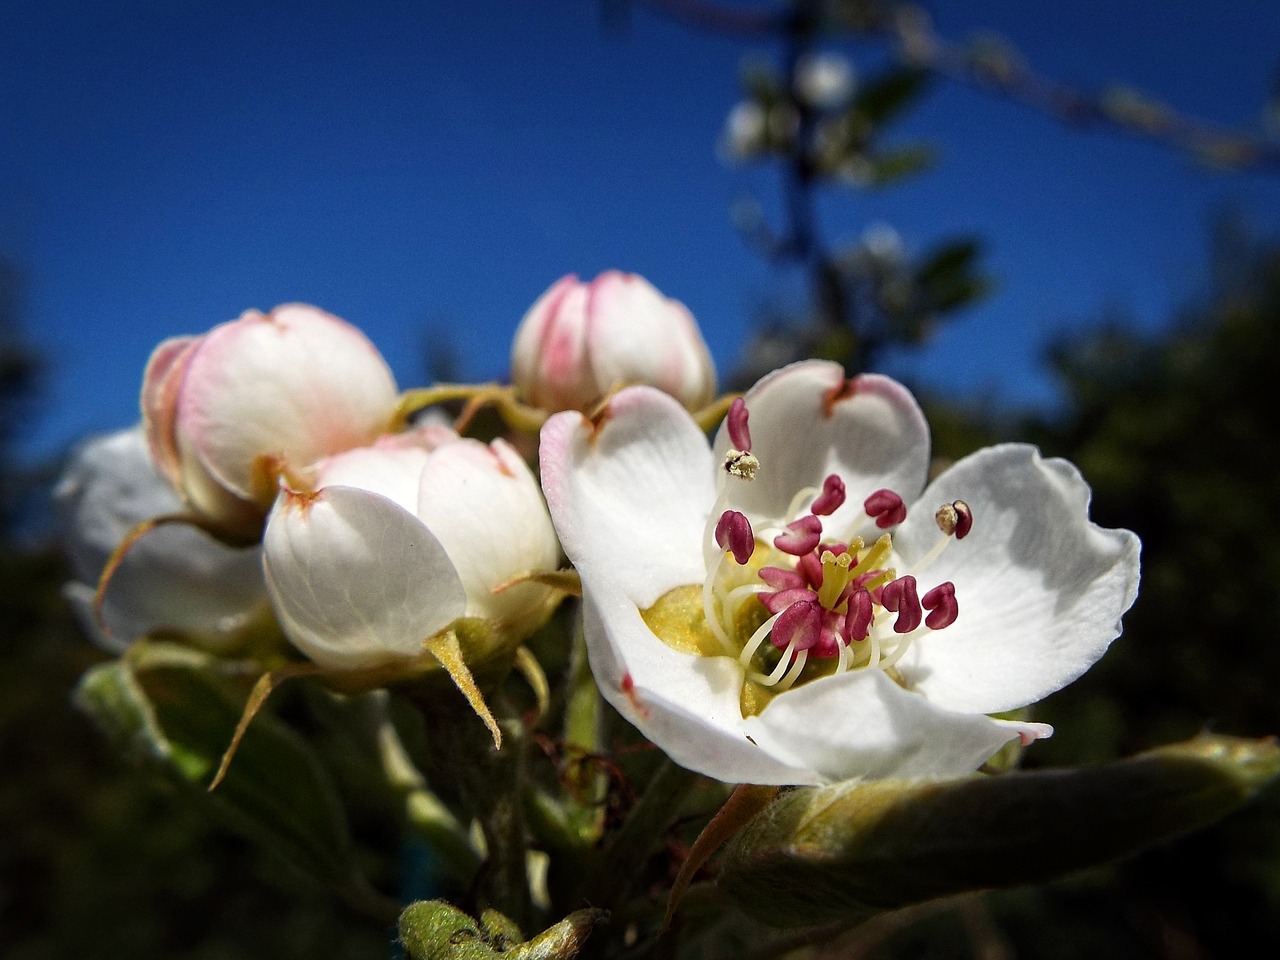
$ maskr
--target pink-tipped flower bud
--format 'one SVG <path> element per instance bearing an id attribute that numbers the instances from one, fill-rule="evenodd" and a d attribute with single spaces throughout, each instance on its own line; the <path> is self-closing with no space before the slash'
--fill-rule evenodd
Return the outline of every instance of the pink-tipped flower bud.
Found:
<path id="1" fill-rule="evenodd" d="M 312 306 L 288 303 L 265 314 L 252 309 L 202 335 L 169 339 L 156 348 L 148 362 L 142 393 L 142 409 L 148 442 L 155 461 L 192 510 L 234 539 L 255 540 L 277 493 L 276 477 L 282 468 L 300 469 L 328 455 L 367 444 L 393 427 L 399 398 L 393 375 L 380 354 L 357 328 Z"/>
<path id="2" fill-rule="evenodd" d="M 264 566 L 271 600 L 287 638 L 313 661 L 339 670 L 371 667 L 423 654 L 423 643 L 462 617 L 482 619 L 505 645 L 514 644 L 541 625 L 554 607 L 555 592 L 536 582 L 509 583 L 529 573 L 548 573 L 557 570 L 560 549 L 540 489 L 524 460 L 501 439 L 487 445 L 436 426 L 384 438 L 373 445 L 340 453 L 314 465 L 312 490 L 282 492 L 269 517 L 263 540 Z"/>
<path id="3" fill-rule="evenodd" d="M 683 304 L 664 296 L 644 278 L 611 269 L 585 284 L 570 274 L 553 285 L 528 310 L 515 334 L 511 362 L 513 383 L 523 402 L 550 412 L 570 409 L 585 410 L 617 387 L 644 383 L 668 393 L 692 410 L 704 406 L 715 396 L 717 385 L 711 358 L 694 318 Z"/>

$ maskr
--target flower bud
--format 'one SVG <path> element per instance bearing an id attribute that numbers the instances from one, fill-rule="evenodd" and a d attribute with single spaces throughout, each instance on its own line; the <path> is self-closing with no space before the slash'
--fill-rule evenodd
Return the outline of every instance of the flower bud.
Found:
<path id="1" fill-rule="evenodd" d="M 515 335 L 512 356 L 512 374 L 516 390 L 525 403 L 552 412 L 569 409 L 584 410 L 616 388 L 631 384 L 649 384 L 671 395 L 688 408 L 697 409 L 708 403 L 716 393 L 716 378 L 710 355 L 693 317 L 684 305 L 666 297 L 639 275 L 607 270 L 589 283 L 580 283 L 575 275 L 566 276 L 549 288 L 526 313 Z"/>
<path id="2" fill-rule="evenodd" d="M 835 53 L 811 53 L 801 57 L 795 68 L 794 79 L 794 88 L 798 97 L 809 106 L 820 109 L 833 109 L 843 106 L 851 96 L 855 87 L 855 74 L 851 62 L 843 56 Z"/>
<path id="3" fill-rule="evenodd" d="M 546 621 L 557 594 L 534 581 L 505 585 L 525 573 L 555 571 L 560 551 L 541 492 L 527 465 L 505 441 L 485 444 L 436 425 L 393 436 L 322 460 L 309 472 L 314 483 L 309 490 L 284 489 L 271 512 L 262 543 L 269 594 L 287 638 L 313 661 L 335 669 L 362 669 L 422 655 L 425 642 L 465 616 L 486 622 L 500 648 L 508 649 Z"/>
<path id="4" fill-rule="evenodd" d="M 108 650 L 119 652 L 143 635 L 178 634 L 216 652 L 234 645 L 260 618 L 269 619 L 258 548 L 232 549 L 192 526 L 162 526 L 151 531 L 128 551 L 104 593 L 102 611 L 103 631 L 94 612 L 95 587 L 112 553 L 138 523 L 182 510 L 178 494 L 156 470 L 140 427 L 90 439 L 74 452 L 53 493 L 62 526 L 65 552 L 76 580 L 63 590 L 87 633 Z"/>
<path id="5" fill-rule="evenodd" d="M 1220 819 L 1246 802 L 1280 773 L 1280 750 L 1275 741 L 1205 735 L 1109 764 L 1079 769 L 1051 769 L 955 779 L 852 781 L 785 791 L 727 844 L 718 883 L 737 904 L 765 922 L 778 926 L 798 926 L 830 920 L 860 921 L 875 913 L 970 890 L 1044 882 L 1066 873 L 1107 862 Z"/>
<path id="6" fill-rule="evenodd" d="M 484 960 L 501 957 L 511 960 L 573 960 L 581 950 L 593 929 L 607 919 L 608 915 L 604 910 L 588 908 L 577 910 L 527 941 L 520 937 L 515 923 L 493 909 L 485 910 L 478 922 L 444 900 L 412 902 L 401 914 L 398 924 L 400 941 L 411 960 Z"/>
<path id="7" fill-rule="evenodd" d="M 153 457 L 191 509 L 233 538 L 255 540 L 277 492 L 276 475 L 282 467 L 300 468 L 328 455 L 368 443 L 391 428 L 399 404 L 396 383 L 384 360 L 359 329 L 307 304 L 286 304 L 265 315 L 253 309 L 203 335 L 173 338 L 157 346 L 148 363 L 142 394 L 144 422 Z"/>

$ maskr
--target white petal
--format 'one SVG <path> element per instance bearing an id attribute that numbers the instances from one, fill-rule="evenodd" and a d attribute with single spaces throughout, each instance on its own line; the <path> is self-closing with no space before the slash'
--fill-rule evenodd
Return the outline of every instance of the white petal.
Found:
<path id="1" fill-rule="evenodd" d="M 547 588 L 532 584 L 520 584 L 495 595 L 493 588 L 517 576 L 535 571 L 550 572 L 558 568 L 559 546 L 541 493 L 525 461 L 507 444 L 499 439 L 489 446 L 477 440 L 464 438 L 445 443 L 431 454 L 421 474 L 416 507 L 418 516 L 445 548 L 468 596 L 468 615 L 518 623 L 531 612 L 541 611 Z"/>
<path id="2" fill-rule="evenodd" d="M 370 443 L 389 427 L 399 398 L 389 367 L 366 337 L 355 327 L 314 307 L 287 303 L 265 316 L 255 311 L 216 327 L 203 337 L 189 361 L 179 400 L 178 432 L 216 481 L 240 498 L 261 502 L 264 495 L 254 461 L 261 456 L 279 456 L 296 469 L 306 466 L 329 454 Z M 263 507 L 271 505 L 272 490 Z"/>
<path id="3" fill-rule="evenodd" d="M 265 571 L 272 602 L 286 636 L 309 657 L 321 665 L 344 668 L 372 666 L 421 652 L 422 642 L 463 614 L 467 603 L 463 587 L 441 544 L 416 517 L 377 493 L 334 485 L 302 499 L 283 494 L 269 517 L 263 541 Z"/>
<path id="4" fill-rule="evenodd" d="M 73 453 L 53 492 L 53 496 L 63 530 L 66 549 L 76 575 L 83 580 L 96 580 L 115 547 L 138 522 L 160 515 L 181 512 L 182 502 L 176 491 L 159 473 L 150 455 L 142 430 L 136 427 L 90 439 L 79 446 Z"/>
<path id="5" fill-rule="evenodd" d="M 735 485 L 729 503 L 752 518 L 793 519 L 784 515 L 794 495 L 805 487 L 820 488 L 827 474 L 836 473 L 845 481 L 849 498 L 844 507 L 823 521 L 825 530 L 841 535 L 863 511 L 862 502 L 874 489 L 891 488 L 909 502 L 923 486 L 929 461 L 929 431 L 922 414 L 910 393 L 890 378 L 863 374 L 846 383 L 841 366 L 825 361 L 801 361 L 767 375 L 745 394 L 753 451 L 761 465 L 753 482 L 728 480 Z M 718 463 L 730 446 L 727 424 L 722 424 L 714 446 Z"/>
<path id="6" fill-rule="evenodd" d="M 110 632 L 102 638 L 92 613 L 93 589 L 112 551 L 137 523 L 160 515 L 180 512 L 182 504 L 169 483 L 156 471 L 141 430 L 134 428 L 91 440 L 77 450 L 53 493 L 64 529 L 66 551 L 75 574 L 83 583 L 68 588 L 69 596 L 92 635 L 114 651 L 143 635 L 176 631 L 215 648 L 227 640 L 266 602 L 259 550 L 227 547 L 194 527 L 171 525 L 153 529 L 133 545 L 114 575 L 104 598 L 103 614 Z"/>
<path id="7" fill-rule="evenodd" d="M 960 615 L 954 624 L 918 639 L 898 667 L 907 684 L 947 709 L 998 713 L 1033 703 L 1075 679 L 1100 658 L 1121 629 L 1120 619 L 1137 595 L 1140 541 L 1130 531 L 1101 528 L 1088 520 L 1089 488 L 1075 467 L 1062 459 L 1042 459 L 1034 446 L 1008 444 L 985 449 L 957 463 L 931 485 L 895 536 L 895 546 L 908 567 L 939 539 L 931 516 L 938 505 L 959 498 L 970 504 L 975 522 L 966 539 L 949 543 L 942 555 L 918 576 L 921 594 L 941 580 L 954 582 Z"/>
<path id="8" fill-rule="evenodd" d="M 542 429 L 540 444 L 542 485 L 564 550 L 587 584 L 616 583 L 634 604 L 645 609 L 673 587 L 705 581 L 702 541 L 709 511 L 715 496 L 713 463 L 703 433 L 676 400 L 650 387 L 632 387 L 619 392 L 612 400 L 599 430 L 580 414 L 568 412 L 553 416 Z"/>
<path id="9" fill-rule="evenodd" d="M 809 768 L 821 783 L 854 778 L 953 776 L 971 772 L 1027 727 L 1028 736 L 1045 735 L 1044 725 L 1019 725 L 976 714 L 955 713 L 941 709 L 922 696 L 902 689 L 880 670 L 857 670 L 819 680 L 777 696 L 759 716 L 746 720 L 746 730 L 765 751 L 786 762 Z"/>
<path id="10" fill-rule="evenodd" d="M 818 782 L 809 771 L 764 752 L 748 739 L 739 704 L 742 670 L 728 657 L 702 657 L 682 653 L 666 645 L 647 628 L 634 604 L 609 583 L 596 590 L 584 578 L 584 629 L 592 672 L 606 700 L 679 765 L 728 783 L 793 784 Z"/>
<path id="11" fill-rule="evenodd" d="M 416 513 L 422 473 L 430 454 L 424 445 L 403 444 L 377 444 L 346 451 L 327 458 L 316 464 L 315 471 L 315 487 L 342 486 L 354 487 L 380 494 L 411 513 Z"/>

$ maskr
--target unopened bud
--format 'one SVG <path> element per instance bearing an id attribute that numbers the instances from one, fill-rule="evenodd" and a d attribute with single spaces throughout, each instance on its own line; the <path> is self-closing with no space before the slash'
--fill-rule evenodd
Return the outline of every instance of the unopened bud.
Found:
<path id="1" fill-rule="evenodd" d="M 683 304 L 664 296 L 642 277 L 613 270 L 604 272 L 587 284 L 567 275 L 546 291 L 525 314 L 514 337 L 511 362 L 514 385 L 523 402 L 550 412 L 571 409 L 586 410 L 611 391 L 626 385 L 648 384 L 670 394 L 691 410 L 705 406 L 716 393 L 716 378 L 710 355 L 693 316 Z"/>
<path id="2" fill-rule="evenodd" d="M 402 912 L 399 921 L 399 938 L 411 960 L 486 960 L 500 956 L 508 960 L 572 960 L 579 953 L 593 929 L 609 917 L 606 911 L 595 909 L 580 909 L 526 942 L 518 940 L 515 923 L 495 911 L 487 910 L 479 922 L 443 900 L 414 902 Z"/>

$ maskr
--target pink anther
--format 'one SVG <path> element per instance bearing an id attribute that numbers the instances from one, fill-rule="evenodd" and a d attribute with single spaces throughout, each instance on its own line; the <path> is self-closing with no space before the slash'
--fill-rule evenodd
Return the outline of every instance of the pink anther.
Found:
<path id="1" fill-rule="evenodd" d="M 846 486 L 839 476 L 831 474 L 824 481 L 822 492 L 815 500 L 811 508 L 812 513 L 819 516 L 827 516 L 835 512 L 846 500 Z"/>
<path id="2" fill-rule="evenodd" d="M 882 488 L 869 495 L 864 502 L 864 508 L 869 516 L 875 519 L 877 527 L 885 529 L 903 522 L 908 514 L 902 497 L 890 490 Z"/>
<path id="3" fill-rule="evenodd" d="M 864 588 L 860 588 L 853 591 L 848 600 L 848 606 L 842 629 L 842 634 L 847 641 L 864 641 L 869 634 L 871 622 L 873 618 L 873 601 L 869 592 Z"/>
<path id="4" fill-rule="evenodd" d="M 727 415 L 727 425 L 730 441 L 734 448 L 743 452 L 750 452 L 752 443 L 748 425 L 748 412 L 745 402 L 741 397 L 737 397 L 732 402 Z"/>
<path id="5" fill-rule="evenodd" d="M 945 581 L 928 591 L 920 601 L 924 609 L 930 611 L 925 619 L 925 625 L 932 629 L 942 629 L 955 621 L 958 615 L 958 603 L 955 596 L 955 588 L 953 582 Z"/>
<path id="6" fill-rule="evenodd" d="M 744 514 L 733 510 L 726 510 L 720 517 L 715 530 L 715 540 L 720 547 L 731 551 L 738 565 L 745 565 L 751 558 L 755 545 L 754 535 L 749 521 Z"/>
<path id="7" fill-rule="evenodd" d="M 816 516 L 810 514 L 793 521 L 786 526 L 783 532 L 773 539 L 775 547 L 785 553 L 799 557 L 809 553 L 817 547 L 820 541 L 822 529 L 821 522 Z"/>
<path id="8" fill-rule="evenodd" d="M 917 590 L 917 583 L 913 576 L 907 575 L 885 584 L 880 591 L 880 603 L 887 609 L 898 614 L 893 628 L 896 633 L 903 634 L 908 633 L 920 626 L 923 613 Z"/>
<path id="9" fill-rule="evenodd" d="M 775 622 L 771 634 L 771 641 L 776 648 L 786 650 L 793 642 L 796 650 L 807 650 L 817 644 L 821 638 L 822 616 L 823 611 L 817 600 L 809 601 L 803 600 L 792 604 L 784 610 Z"/>

